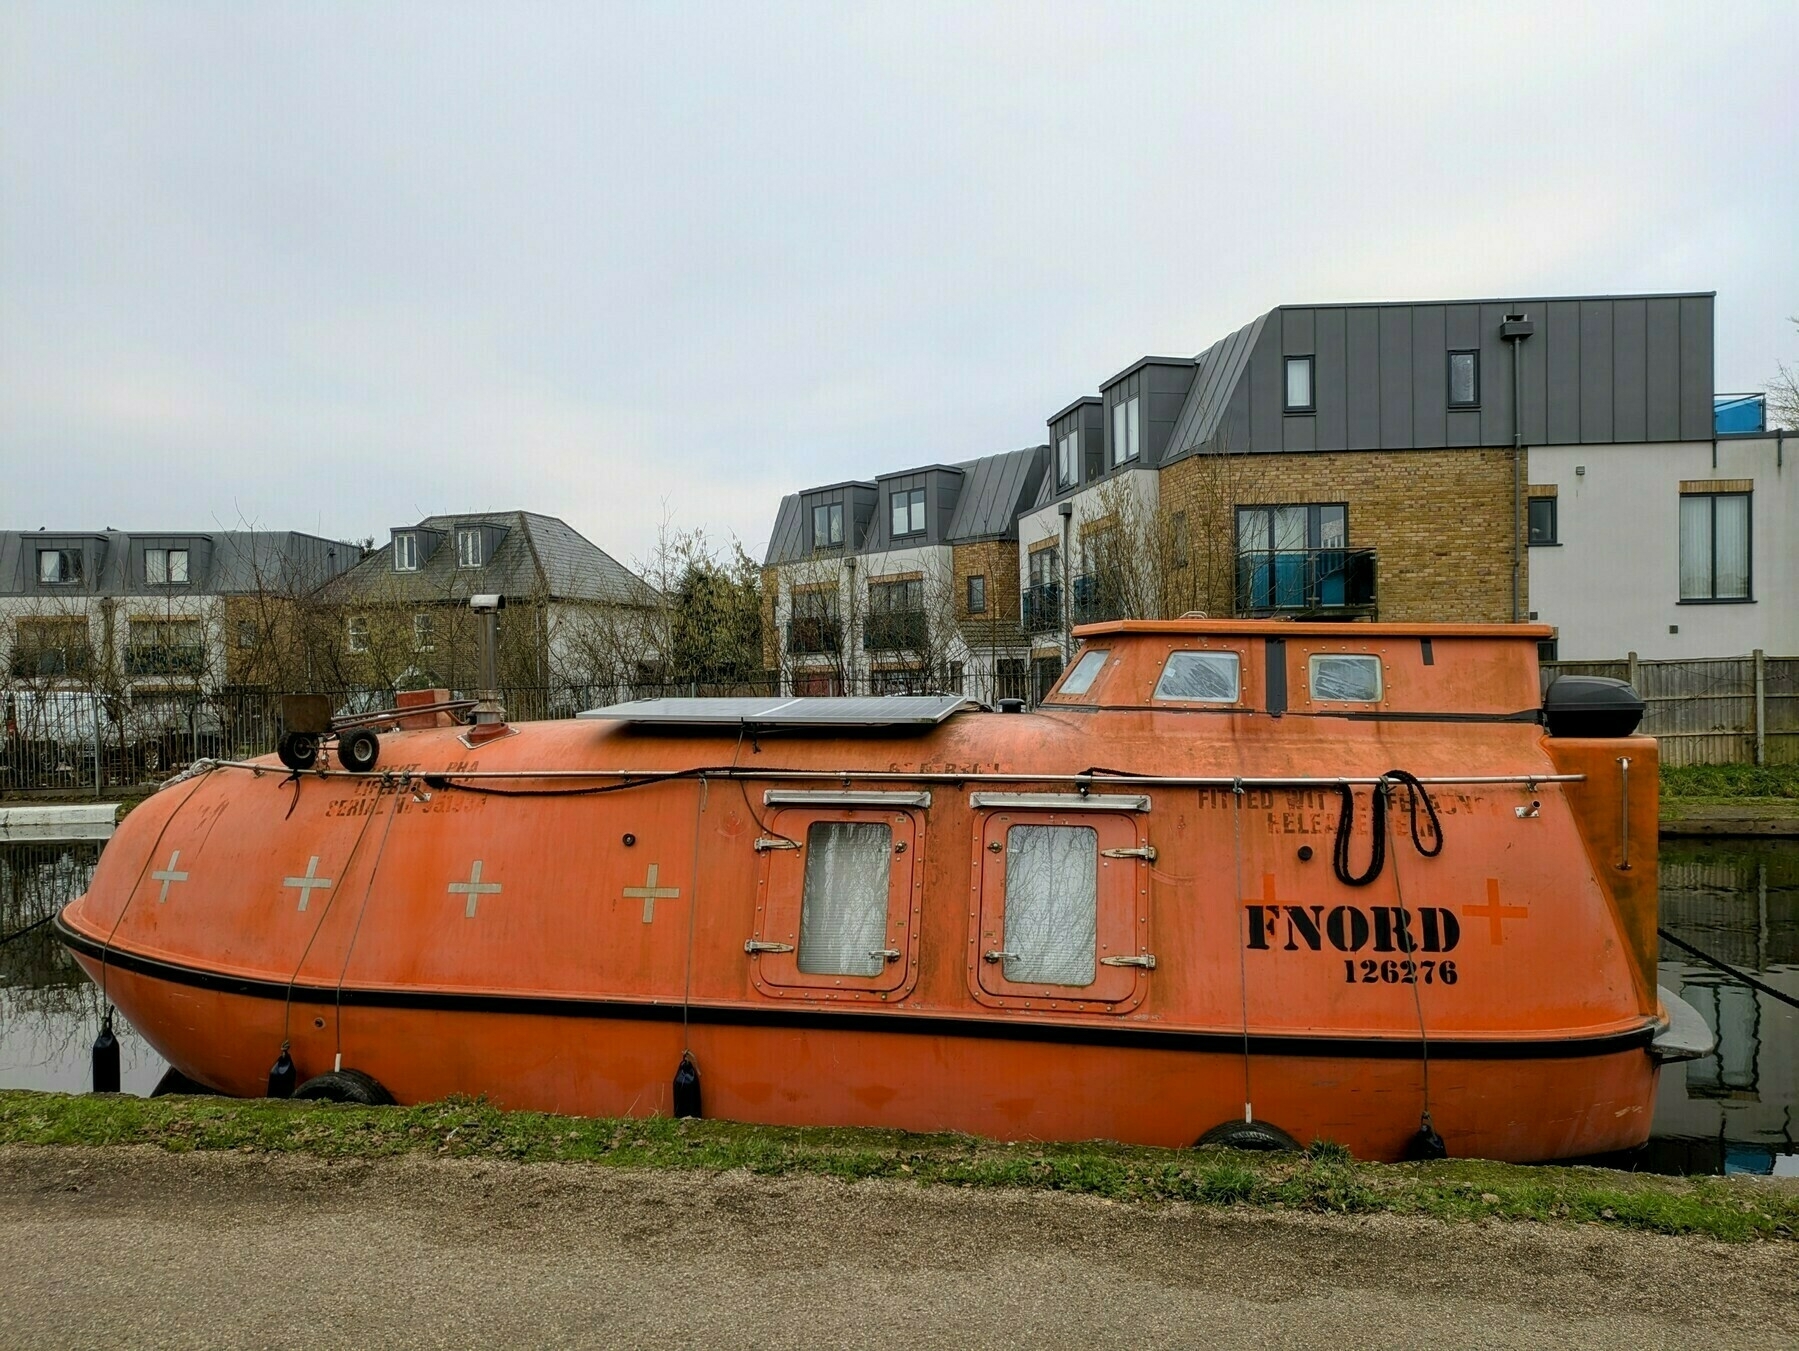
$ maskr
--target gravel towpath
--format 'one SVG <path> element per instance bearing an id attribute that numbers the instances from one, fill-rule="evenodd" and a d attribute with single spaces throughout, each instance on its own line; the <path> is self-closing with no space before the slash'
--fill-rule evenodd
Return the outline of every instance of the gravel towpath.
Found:
<path id="1" fill-rule="evenodd" d="M 895 1347 L 1332 1347 L 1791 1347 L 1799 1344 L 1799 1244 L 1731 1245 L 1598 1230 L 1501 1223 L 1452 1225 L 1387 1217 L 1348 1219 L 1121 1204 L 1056 1194 L 545 1165 L 484 1164 L 422 1158 L 339 1164 L 302 1156 L 0 1148 L 0 1239 L 8 1276 L 0 1286 L 0 1345 L 30 1347 L 157 1346 L 280 1347 L 468 1346 Z"/>

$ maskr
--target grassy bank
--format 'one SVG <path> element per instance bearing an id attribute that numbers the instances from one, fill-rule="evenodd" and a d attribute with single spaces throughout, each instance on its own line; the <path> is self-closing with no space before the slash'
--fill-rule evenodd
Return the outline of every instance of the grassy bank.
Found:
<path id="1" fill-rule="evenodd" d="M 1357 1164 L 1339 1147 L 1322 1144 L 1300 1156 L 1101 1145 L 1000 1144 L 967 1137 L 867 1130 L 770 1128 L 715 1121 L 570 1118 L 495 1109 L 480 1102 L 453 1101 L 408 1108 L 366 1109 L 314 1104 L 214 1099 L 69 1096 L 15 1091 L 0 1093 L 0 1143 L 43 1146 L 147 1144 L 173 1151 L 250 1150 L 360 1159 L 420 1155 L 658 1169 L 745 1170 L 764 1175 L 816 1175 L 852 1180 L 878 1178 L 948 1186 L 1055 1190 L 1125 1201 L 1186 1201 L 1209 1206 L 1249 1206 L 1337 1214 L 1389 1213 L 1457 1220 L 1487 1218 L 1604 1225 L 1733 1241 L 1799 1239 L 1799 1188 L 1750 1180 L 1661 1178 L 1588 1168 L 1522 1167 L 1477 1161 L 1398 1165 Z"/>
<path id="2" fill-rule="evenodd" d="M 1768 765 L 1730 764 L 1663 767 L 1660 772 L 1660 791 L 1663 802 L 1732 804 L 1737 803 L 1763 803 L 1779 805 L 1799 812 L 1799 765 Z"/>

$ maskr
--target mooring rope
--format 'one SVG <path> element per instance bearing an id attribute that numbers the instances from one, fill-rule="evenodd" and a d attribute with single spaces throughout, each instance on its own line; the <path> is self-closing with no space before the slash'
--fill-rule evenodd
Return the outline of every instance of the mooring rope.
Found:
<path id="1" fill-rule="evenodd" d="M 1384 869 L 1388 844 L 1386 795 L 1392 783 L 1399 783 L 1407 788 L 1411 839 L 1416 850 L 1424 857 L 1435 857 L 1442 851 L 1443 839 L 1440 819 L 1423 781 L 1407 771 L 1393 768 L 1376 780 L 1371 800 L 1371 852 L 1367 868 L 1360 874 L 1354 873 L 1350 861 L 1355 799 L 1350 780 L 1338 782 L 1341 805 L 1332 854 L 1333 872 L 1339 881 L 1350 887 L 1364 887 L 1376 880 Z M 1418 807 L 1421 801 L 1430 824 L 1432 843 L 1428 848 L 1420 835 Z"/>

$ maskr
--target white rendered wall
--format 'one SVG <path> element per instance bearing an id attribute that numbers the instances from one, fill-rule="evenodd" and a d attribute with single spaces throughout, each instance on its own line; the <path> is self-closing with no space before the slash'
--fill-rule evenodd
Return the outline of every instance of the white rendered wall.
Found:
<path id="1" fill-rule="evenodd" d="M 1618 658 L 1633 650 L 1643 659 L 1729 657 L 1761 648 L 1771 655 L 1799 655 L 1799 438 L 1789 436 L 1781 448 L 1773 437 L 1718 441 L 1714 468 L 1712 442 L 1537 447 L 1528 451 L 1528 482 L 1533 485 L 1557 485 L 1558 546 L 1533 546 L 1529 552 L 1529 607 L 1540 621 L 1558 626 L 1558 657 L 1569 660 Z M 1680 603 L 1679 564 L 1679 504 L 1681 481 L 1752 479 L 1750 603 Z"/>

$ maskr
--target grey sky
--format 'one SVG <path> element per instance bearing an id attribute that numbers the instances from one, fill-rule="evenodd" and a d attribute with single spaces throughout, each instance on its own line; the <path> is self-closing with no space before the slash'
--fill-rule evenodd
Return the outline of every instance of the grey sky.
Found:
<path id="1" fill-rule="evenodd" d="M 1042 441 L 1046 416 L 1144 353 L 1191 354 L 1279 302 L 1685 289 L 1717 290 L 1717 387 L 1756 388 L 1799 355 L 1799 177 L 1798 19 L 1792 5 L 1464 6 L 1112 6 L 823 5 L 83 4 L 61 0 L 0 10 L 0 527 L 289 527 L 359 538 L 432 512 L 519 507 L 557 514 L 623 560 L 644 555 L 663 516 L 762 548 L 784 490 Z"/>

